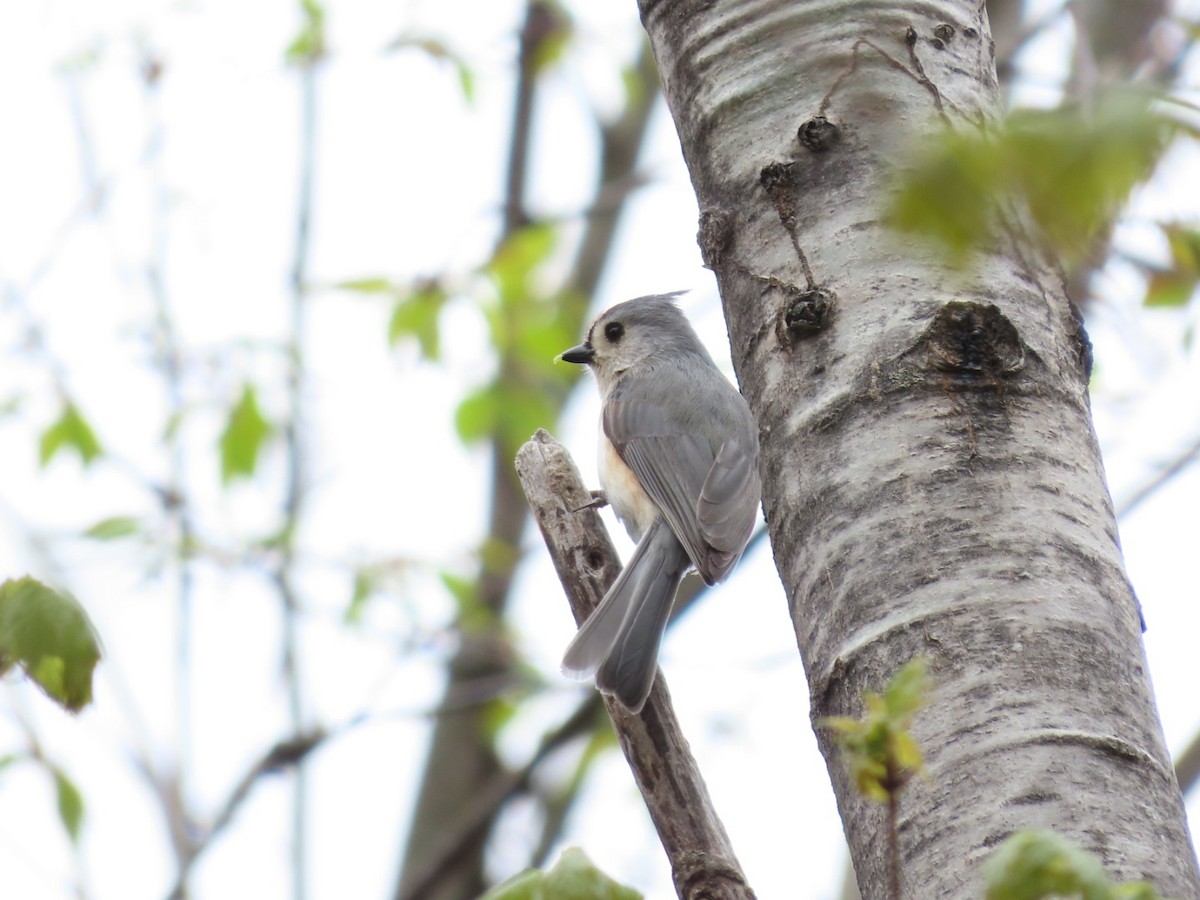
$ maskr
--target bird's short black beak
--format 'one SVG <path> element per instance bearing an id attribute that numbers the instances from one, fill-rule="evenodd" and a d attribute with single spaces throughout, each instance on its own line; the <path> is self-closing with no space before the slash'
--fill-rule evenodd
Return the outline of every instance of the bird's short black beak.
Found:
<path id="1" fill-rule="evenodd" d="M 568 362 L 578 364 L 589 364 L 593 362 L 595 357 L 595 351 L 588 341 L 564 351 L 559 355 L 561 359 Z"/>

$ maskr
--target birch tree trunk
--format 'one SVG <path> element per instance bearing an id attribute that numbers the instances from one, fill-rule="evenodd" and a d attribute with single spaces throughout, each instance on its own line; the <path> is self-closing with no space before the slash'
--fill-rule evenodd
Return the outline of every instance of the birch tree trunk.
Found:
<path id="1" fill-rule="evenodd" d="M 1116 879 L 1150 879 L 1165 896 L 1200 897 L 1200 877 L 1146 672 L 1137 602 L 1126 578 L 1087 400 L 1090 348 L 1056 267 L 1018 225 L 966 276 L 946 271 L 932 251 L 890 235 L 881 222 L 888 173 L 910 128 L 983 126 L 1000 112 L 988 26 L 980 0 L 722 0 L 639 0 L 700 205 L 700 247 L 720 284 L 737 374 L 762 430 L 765 513 L 810 685 L 812 717 L 859 713 L 863 688 L 878 689 L 901 664 L 919 654 L 929 658 L 937 689 L 913 730 L 926 754 L 930 777 L 908 786 L 900 807 L 903 896 L 915 898 L 981 897 L 979 865 L 1010 832 L 1027 827 L 1050 827 L 1098 855 Z M 826 731 L 818 727 L 864 898 L 882 897 L 887 881 L 883 808 L 858 796 Z"/>

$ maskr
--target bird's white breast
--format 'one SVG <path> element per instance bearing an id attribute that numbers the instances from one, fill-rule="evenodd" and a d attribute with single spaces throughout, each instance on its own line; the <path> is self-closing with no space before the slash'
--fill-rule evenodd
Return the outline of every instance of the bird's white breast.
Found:
<path id="1" fill-rule="evenodd" d="M 638 541 L 660 515 L 657 506 L 641 486 L 633 471 L 625 464 L 601 428 L 600 432 L 598 457 L 600 481 L 609 502 L 634 541 Z"/>

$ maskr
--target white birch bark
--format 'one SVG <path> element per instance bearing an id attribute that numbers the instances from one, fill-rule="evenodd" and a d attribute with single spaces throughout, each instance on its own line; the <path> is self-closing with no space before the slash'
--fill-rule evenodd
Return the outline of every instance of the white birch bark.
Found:
<path id="1" fill-rule="evenodd" d="M 903 895 L 915 898 L 981 897 L 979 865 L 1008 834 L 1021 828 L 1050 827 L 1098 855 L 1117 879 L 1150 879 L 1165 896 L 1200 897 L 1200 878 L 1147 675 L 1136 599 L 1126 578 L 1087 401 L 1088 346 L 1057 269 L 1017 226 L 966 276 L 948 272 L 929 249 L 891 236 L 881 222 L 887 177 L 911 129 L 979 127 L 1000 112 L 988 28 L 980 0 L 691 0 L 639 0 L 701 208 L 700 246 L 719 279 L 738 378 L 761 426 L 765 513 L 810 684 L 812 716 L 860 713 L 863 688 L 879 689 L 899 666 L 917 654 L 929 657 L 937 688 L 913 731 L 927 755 L 929 778 L 911 783 L 899 807 Z M 882 897 L 887 882 L 883 808 L 858 796 L 825 730 L 819 729 L 864 898 Z"/>

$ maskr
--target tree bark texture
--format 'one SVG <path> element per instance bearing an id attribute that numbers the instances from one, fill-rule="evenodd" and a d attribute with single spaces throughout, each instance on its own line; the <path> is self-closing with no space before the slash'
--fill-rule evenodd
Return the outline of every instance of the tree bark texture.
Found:
<path id="1" fill-rule="evenodd" d="M 932 248 L 890 234 L 883 223 L 888 181 L 910 134 L 939 125 L 985 129 L 1001 112 L 988 27 L 980 0 L 811 0 L 639 0 L 702 213 L 697 241 L 722 290 L 735 370 L 760 426 L 766 519 L 810 684 L 811 713 L 830 770 L 864 898 L 886 895 L 885 808 L 858 795 L 821 718 L 860 713 L 863 688 L 878 689 L 910 657 L 927 656 L 937 685 L 913 732 L 927 755 L 929 778 L 913 780 L 901 799 L 899 824 L 903 897 L 981 897 L 980 864 L 1007 835 L 1021 828 L 1050 827 L 1096 854 L 1118 880 L 1149 879 L 1165 896 L 1200 897 L 1200 877 L 1147 676 L 1137 602 L 1126 578 L 1088 405 L 1089 346 L 1058 269 L 1027 235 L 1014 212 L 993 249 L 964 274 L 948 271 Z"/>
<path id="2" fill-rule="evenodd" d="M 660 670 L 644 710 L 639 714 L 629 714 L 613 698 L 603 697 L 619 741 L 671 865 L 674 885 L 680 900 L 750 900 L 754 897 L 681 730 Z M 516 469 L 535 519 L 543 535 L 577 622 L 582 625 L 621 571 L 620 560 L 595 509 L 585 507 L 593 500 L 565 448 L 542 429 L 517 452 Z"/>

